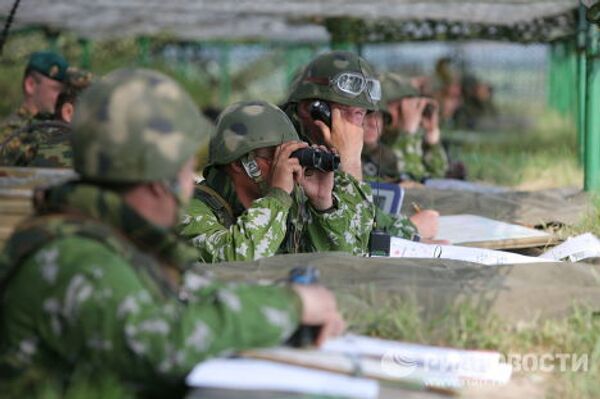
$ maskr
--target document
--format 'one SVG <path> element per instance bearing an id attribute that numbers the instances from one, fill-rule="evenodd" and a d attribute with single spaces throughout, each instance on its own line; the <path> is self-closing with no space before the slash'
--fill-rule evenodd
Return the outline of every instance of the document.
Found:
<path id="1" fill-rule="evenodd" d="M 494 220 L 485 217 L 465 214 L 466 215 L 457 215 L 441 216 L 439 219 L 439 229 L 436 239 L 447 240 L 452 244 L 470 244 L 484 242 L 502 241 L 535 240 L 541 244 L 552 239 L 552 235 L 546 232 L 526 227 Z"/>
<path id="2" fill-rule="evenodd" d="M 195 367 L 186 379 L 187 384 L 192 387 L 216 388 L 238 390 L 257 390 L 302 393 L 343 397 L 361 399 L 374 399 L 378 397 L 379 386 L 377 381 L 370 379 L 353 377 L 335 373 L 270 361 L 241 358 L 212 359 L 201 363 Z"/>
<path id="3" fill-rule="evenodd" d="M 460 246 L 431 244 L 421 243 L 396 237 L 392 237 L 390 241 L 390 257 L 415 258 L 438 259 L 450 259 L 464 261 L 493 266 L 495 265 L 549 262 L 556 260 L 548 258 L 533 257 L 502 251 Z"/>
<path id="4" fill-rule="evenodd" d="M 574 262 L 589 258 L 600 257 L 600 239 L 591 233 L 583 233 L 585 234 L 570 238 L 561 244 L 557 245 L 540 256 L 540 258 L 558 261 L 562 261 L 562 260 Z"/>

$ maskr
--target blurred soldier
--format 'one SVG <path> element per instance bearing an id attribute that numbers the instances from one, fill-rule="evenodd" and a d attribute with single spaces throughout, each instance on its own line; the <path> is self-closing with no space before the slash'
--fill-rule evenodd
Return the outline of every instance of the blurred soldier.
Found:
<path id="1" fill-rule="evenodd" d="M 81 92 L 90 84 L 92 76 L 90 73 L 70 68 L 68 72 L 68 77 L 63 90 L 58 96 L 55 109 L 53 114 L 39 114 L 31 120 L 27 127 L 14 131 L 0 143 L 0 165 L 6 166 L 60 168 L 72 168 L 71 131 L 70 123 L 74 112 L 76 100 Z"/>
<path id="2" fill-rule="evenodd" d="M 344 328 L 332 294 L 320 286 L 284 287 L 216 283 L 198 272 L 194 265 L 198 252 L 177 238 L 173 230 L 181 209 L 192 195 L 197 147 L 208 147 L 210 126 L 200 115 L 191 98 L 170 78 L 150 70 L 120 70 L 110 74 L 86 91 L 79 102 L 74 121 L 74 168 L 81 178 L 37 193 L 37 215 L 19 227 L 7 243 L 0 265 L 0 346 L 3 372 L 39 367 L 48 373 L 59 374 L 66 382 L 74 370 L 113 371 L 123 381 L 141 390 L 140 395 L 174 396 L 173 392 L 161 389 L 180 386 L 194 365 L 208 357 L 247 348 L 275 345 L 286 339 L 301 322 L 308 325 L 323 325 L 317 344 L 330 335 L 338 334 Z"/>
<path id="3" fill-rule="evenodd" d="M 32 53 L 27 64 L 22 82 L 23 100 L 22 105 L 6 119 L 0 124 L 0 141 L 11 133 L 16 130 L 21 129 L 29 124 L 33 117 L 39 114 L 53 114 L 55 109 L 56 100 L 59 94 L 64 88 L 64 83 L 67 79 L 67 71 L 69 67 L 68 63 L 61 55 L 48 51 L 41 51 Z"/>
<path id="4" fill-rule="evenodd" d="M 389 124 L 390 114 L 386 111 L 374 111 L 368 113 L 365 118 L 364 125 L 364 145 L 362 153 L 362 166 L 364 179 L 370 181 L 381 181 L 397 183 L 401 181 L 402 177 L 398 167 L 398 159 L 396 155 L 389 145 L 383 144 L 381 138 L 384 127 Z"/>
<path id="5" fill-rule="evenodd" d="M 182 224 L 181 234 L 190 239 L 199 250 L 204 261 L 250 260 L 282 253 L 333 251 L 344 251 L 352 253 L 362 253 L 350 235 L 345 238 L 353 220 L 354 209 L 347 204 L 361 203 L 362 197 L 351 194 L 353 187 L 347 178 L 334 188 L 334 173 L 301 167 L 298 158 L 290 156 L 294 151 L 309 146 L 300 141 L 292 123 L 278 107 L 263 101 L 246 101 L 229 106 L 218 119 L 216 135 L 211 142 L 208 166 L 204 170 L 205 180 L 199 184 Z"/>
<path id="6" fill-rule="evenodd" d="M 421 182 L 428 178 L 435 177 L 444 177 L 448 167 L 447 155 L 441 143 L 439 123 L 439 109 L 435 100 L 421 96 L 419 92 L 412 87 L 411 83 L 395 74 L 386 74 L 383 80 L 383 91 L 385 98 L 384 104 L 390 116 L 390 122 L 387 126 L 385 135 L 388 142 L 392 142 L 398 159 L 398 171 L 414 181 Z"/>
<path id="7" fill-rule="evenodd" d="M 454 115 L 454 125 L 458 128 L 473 130 L 478 130 L 492 129 L 498 125 L 497 120 L 498 113 L 493 101 L 493 89 L 489 84 L 482 82 L 473 75 L 465 75 L 462 80 L 462 90 L 464 98 L 463 102 Z"/>
<path id="8" fill-rule="evenodd" d="M 322 144 L 337 151 L 341 158 L 341 173 L 336 173 L 336 185 L 340 179 L 348 179 L 353 182 L 353 188 L 364 200 L 355 206 L 355 221 L 351 233 L 363 242 L 368 241 L 377 211 L 377 227 L 393 235 L 414 239 L 419 237 L 417 229 L 409 219 L 403 216 L 392 217 L 379 211 L 373 204 L 371 187 L 363 181 L 361 156 L 364 138 L 363 124 L 367 111 L 378 111 L 378 104 L 381 99 L 381 86 L 374 73 L 373 69 L 366 60 L 351 52 L 333 51 L 319 56 L 306 66 L 302 73 L 294 82 L 285 109 L 300 133 L 301 138 L 311 143 Z M 425 212 L 417 217 L 424 237 L 432 239 L 437 231 L 437 219 Z M 326 104 L 330 111 L 330 125 L 314 110 L 316 101 Z"/>

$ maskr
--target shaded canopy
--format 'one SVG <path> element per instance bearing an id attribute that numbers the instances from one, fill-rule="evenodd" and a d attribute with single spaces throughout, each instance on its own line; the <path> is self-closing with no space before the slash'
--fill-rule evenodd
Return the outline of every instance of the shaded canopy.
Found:
<path id="1" fill-rule="evenodd" d="M 16 15 L 15 23 L 16 27 L 40 26 L 72 31 L 83 37 L 105 37 L 109 36 L 170 34 L 180 39 L 202 40 L 263 39 L 286 41 L 325 41 L 329 40 L 367 42 L 455 38 L 492 38 L 522 41 L 545 41 L 572 33 L 575 29 L 575 11 L 578 0 L 473 0 L 469 1 L 451 0 L 376 0 L 372 1 L 342 0 L 222 0 L 217 2 L 204 0 L 37 0 L 22 1 Z M 0 14 L 7 16 L 14 1 L 4 0 L 0 3 Z"/>

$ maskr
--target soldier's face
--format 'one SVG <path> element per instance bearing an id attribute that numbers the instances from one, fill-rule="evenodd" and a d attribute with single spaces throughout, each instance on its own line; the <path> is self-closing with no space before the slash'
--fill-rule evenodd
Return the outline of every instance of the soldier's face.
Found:
<path id="1" fill-rule="evenodd" d="M 187 203 L 191 198 L 193 194 L 194 186 L 194 181 L 196 166 L 197 161 L 195 157 L 194 157 L 185 163 L 178 176 L 179 185 L 181 190 L 181 199 Z"/>
<path id="2" fill-rule="evenodd" d="M 300 103 L 298 114 L 304 127 L 308 129 L 312 142 L 319 144 L 324 144 L 321 131 L 312 118 L 309 111 L 310 103 L 314 100 L 305 100 Z M 342 118 L 347 121 L 358 126 L 363 126 L 365 115 L 366 117 L 367 110 L 363 108 L 344 105 L 342 104 L 331 102 L 329 105 L 331 109 L 339 109 L 341 112 Z"/>
<path id="3" fill-rule="evenodd" d="M 337 103 L 330 103 L 332 110 L 338 108 L 341 112 L 342 118 L 347 121 L 355 125 L 359 126 L 363 126 L 365 117 L 368 111 L 364 108 L 352 106 L 345 105 Z"/>
<path id="4" fill-rule="evenodd" d="M 370 112 L 365 116 L 364 121 L 364 143 L 367 145 L 372 146 L 377 144 L 383 128 L 383 114 L 380 112 Z"/>
<path id="5" fill-rule="evenodd" d="M 26 86 L 27 93 L 30 97 L 38 112 L 50 113 L 54 113 L 57 98 L 63 87 L 62 83 L 46 77 L 40 74 L 32 74 L 26 79 L 31 79 L 30 85 Z"/>

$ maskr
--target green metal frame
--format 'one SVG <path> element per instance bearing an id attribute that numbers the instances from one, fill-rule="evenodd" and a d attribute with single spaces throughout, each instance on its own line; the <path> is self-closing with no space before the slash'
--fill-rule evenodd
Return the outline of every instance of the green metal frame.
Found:
<path id="1" fill-rule="evenodd" d="M 587 55 L 586 66 L 585 122 L 584 167 L 584 189 L 587 191 L 600 191 L 600 29 L 595 25 L 590 25 L 588 31 Z"/>
<path id="2" fill-rule="evenodd" d="M 587 33 L 588 25 L 585 16 L 585 7 L 580 3 L 578 18 L 577 49 L 577 105 L 577 131 L 578 157 L 579 163 L 583 164 L 585 153 L 585 135 L 586 113 L 586 102 L 587 82 L 586 78 L 587 62 L 586 53 Z"/>

